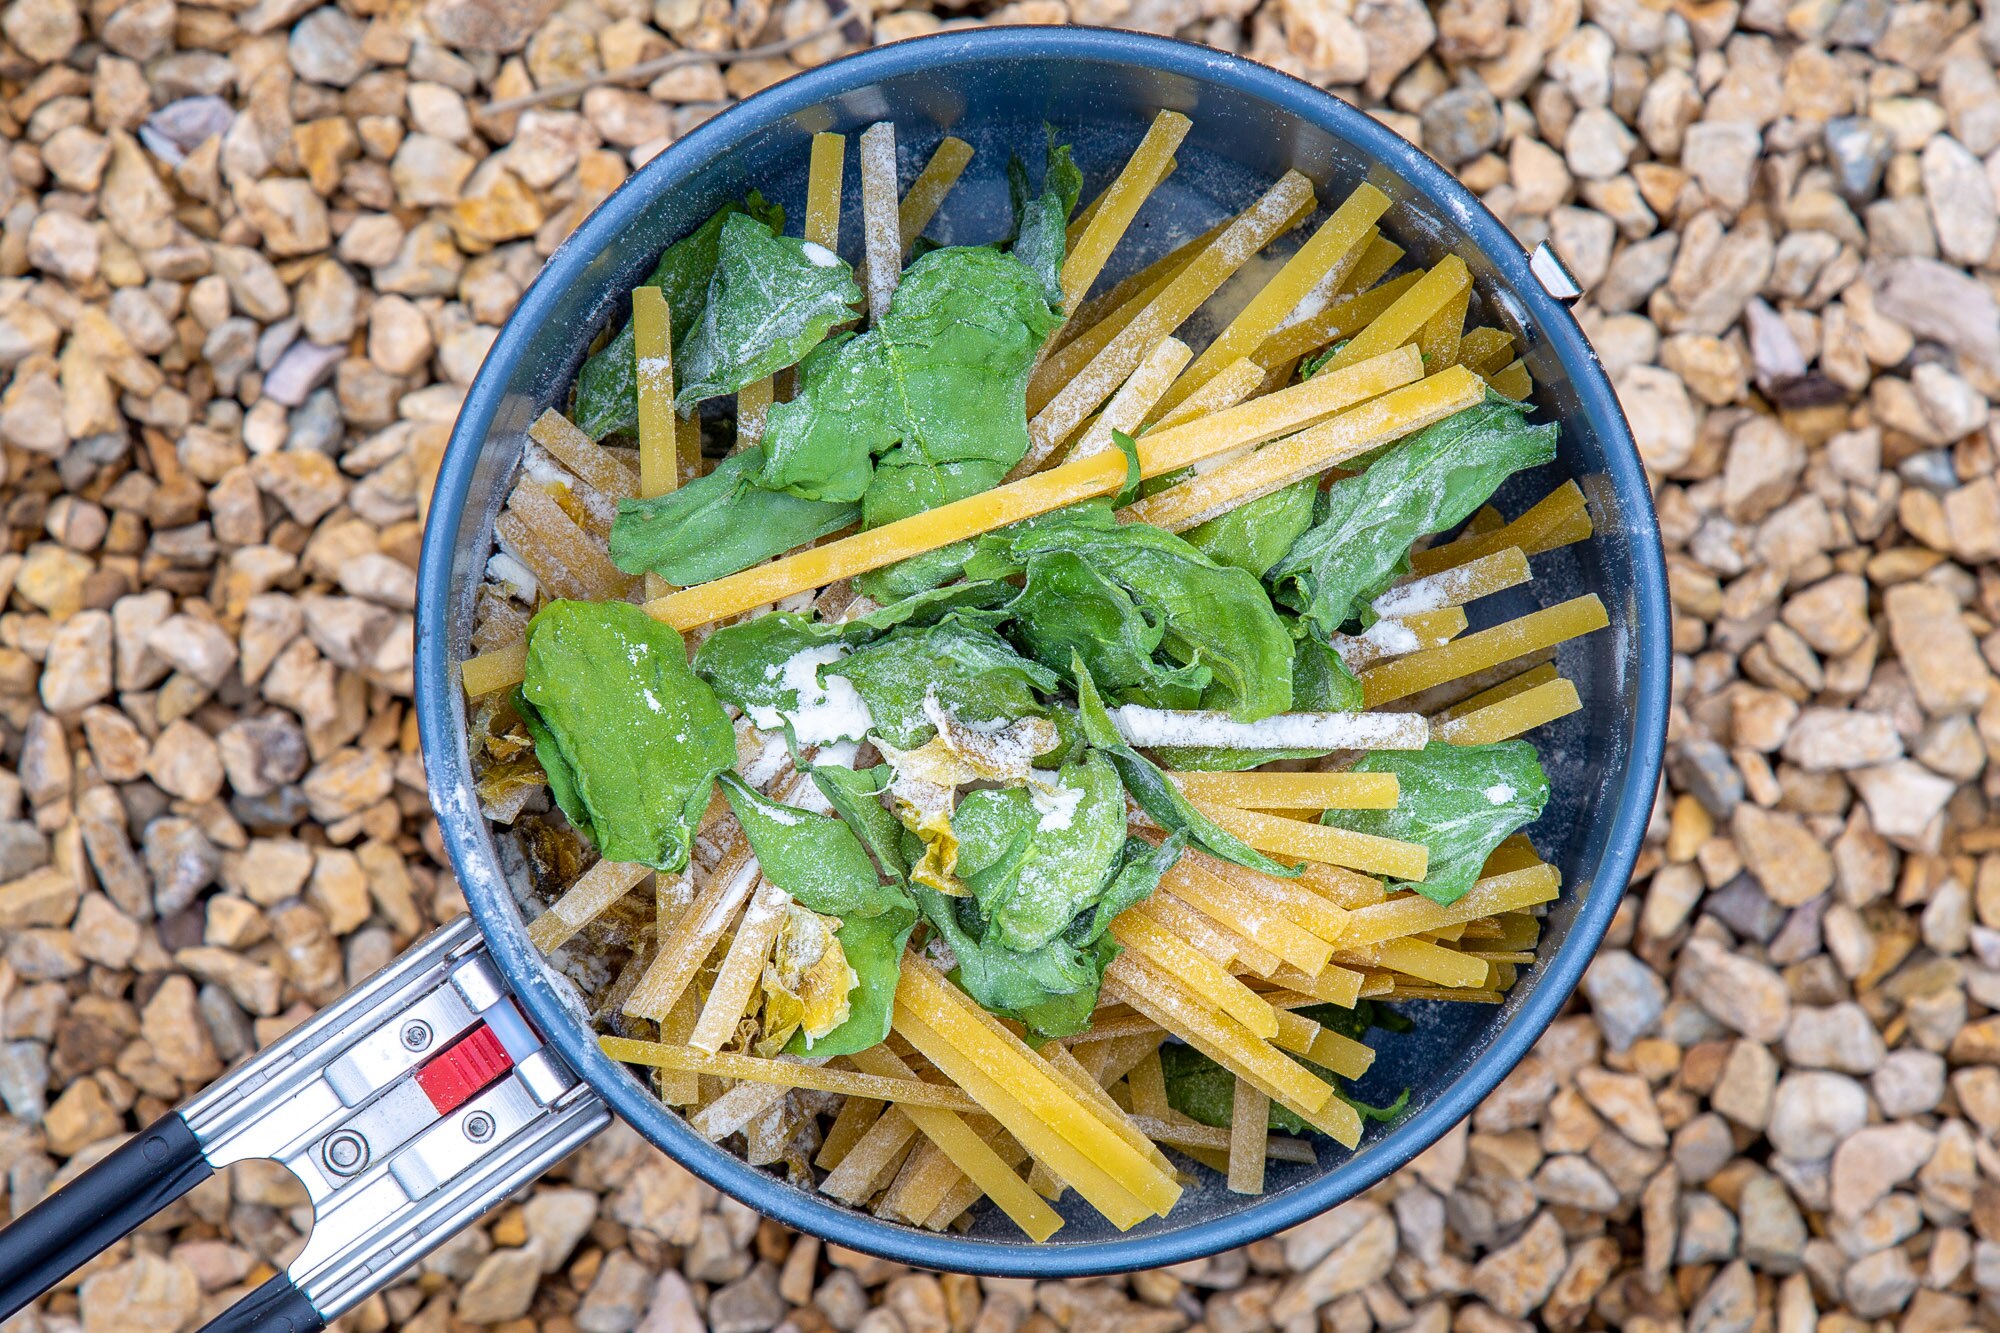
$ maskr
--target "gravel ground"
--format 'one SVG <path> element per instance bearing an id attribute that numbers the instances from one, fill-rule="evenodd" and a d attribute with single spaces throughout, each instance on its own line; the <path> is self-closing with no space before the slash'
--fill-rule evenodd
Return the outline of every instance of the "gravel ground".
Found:
<path id="1" fill-rule="evenodd" d="M 784 1333 L 1364 1333 L 1365 1329 L 1938 1330 L 2000 1323 L 2000 766 L 2000 479 L 2000 249 L 2000 5 L 1870 0 L 1160 0 L 1023 0 L 965 10 L 924 0 L 831 30 L 824 0 L 426 0 L 16 1 L 0 10 L 0 442 L 0 747 L 0 1168 L 14 1213 L 462 908 L 427 809 L 408 698 L 420 502 L 466 383 L 541 258 L 637 163 L 721 105 L 852 47 L 970 22 L 1091 22 L 1177 33 L 1276 63 L 1368 106 L 1458 171 L 1529 243 L 1552 238 L 1593 293 L 1581 309 L 1655 472 L 1676 603 L 1671 773 L 1634 886 L 1572 1012 L 1465 1126 L 1369 1196 L 1248 1251 L 1123 1280 L 1039 1285 L 918 1274 L 804 1241 L 717 1197 L 620 1127 L 341 1323 L 348 1328 Z M 309 1211 L 290 1176 L 245 1166 L 208 1183 L 8 1329 L 163 1332 L 192 1328 L 294 1254 Z M 654 78 L 499 114 L 489 104 L 686 50 Z"/>

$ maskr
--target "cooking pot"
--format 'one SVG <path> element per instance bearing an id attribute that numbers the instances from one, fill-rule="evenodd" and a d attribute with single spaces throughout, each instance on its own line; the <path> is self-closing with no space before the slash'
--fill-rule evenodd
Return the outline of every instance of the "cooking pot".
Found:
<path id="1" fill-rule="evenodd" d="M 132 1139 L 0 1234 L 0 1319 L 221 1166 L 253 1156 L 281 1160 L 304 1180 L 317 1220 L 301 1257 L 211 1326 L 314 1330 L 360 1302 L 619 1116 L 693 1173 L 764 1214 L 838 1244 L 928 1268 L 1052 1278 L 1164 1265 L 1254 1241 L 1357 1195 L 1438 1139 L 1514 1068 L 1571 993 L 1609 924 L 1641 843 L 1658 784 L 1670 669 L 1664 566 L 1646 478 L 1611 387 L 1568 308 L 1578 288 L 1551 250 L 1528 254 L 1478 200 L 1417 148 L 1324 91 L 1233 55 L 1157 37 L 1082 28 L 1003 28 L 943 33 L 870 50 L 796 76 L 714 117 L 644 165 L 557 249 L 500 334 L 468 394 L 435 485 L 418 577 L 416 693 L 431 800 L 472 915 L 438 930 L 369 982 Z M 1413 1030 L 1385 1037 L 1362 1096 L 1410 1091 L 1411 1112 L 1349 1153 L 1322 1141 L 1317 1164 L 1271 1162 L 1265 1195 L 1235 1196 L 1208 1174 L 1166 1216 L 1119 1233 L 1070 1193 L 1058 1239 L 1034 1246 L 988 1209 L 963 1236 L 894 1225 L 800 1188 L 706 1140 L 599 1047 L 574 988 L 545 964 L 525 933 L 526 876 L 474 798 L 457 664 L 468 654 L 473 600 L 530 421 L 562 404 L 594 333 L 619 319 L 662 248 L 753 186 L 801 215 L 811 134 L 893 120 L 905 151 L 920 159 L 947 132 L 978 149 L 932 230 L 948 243 L 990 240 L 1007 212 L 1006 158 L 1037 160 L 1053 123 L 1094 186 L 1115 171 L 1161 107 L 1193 117 L 1174 172 L 1114 259 L 1113 280 L 1236 210 L 1289 167 L 1304 171 L 1331 200 L 1366 179 L 1394 200 L 1381 225 L 1423 266 L 1455 252 L 1471 266 L 1478 319 L 1511 331 L 1534 379 L 1537 415 L 1561 424 L 1558 460 L 1510 483 L 1497 500 L 1510 513 L 1566 477 L 1581 484 L 1596 528 L 1588 541 L 1538 557 L 1534 582 L 1478 605 L 1482 621 L 1594 591 L 1609 609 L 1610 627 L 1561 651 L 1584 708 L 1536 735 L 1554 793 L 1533 838 L 1564 879 L 1541 933 L 1540 955 L 1499 1006 L 1407 1004 Z M 848 188 L 846 236 L 858 236 L 858 188 Z"/>

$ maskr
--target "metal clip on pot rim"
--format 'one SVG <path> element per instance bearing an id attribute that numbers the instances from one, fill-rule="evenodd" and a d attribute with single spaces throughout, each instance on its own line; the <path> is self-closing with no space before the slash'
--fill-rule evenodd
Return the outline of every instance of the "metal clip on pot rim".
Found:
<path id="1" fill-rule="evenodd" d="M 546 1046 L 510 996 L 470 916 L 434 931 L 382 972 L 137 1135 L 0 1232 L 0 1323 L 220 1168 L 239 1161 L 266 1157 L 290 1168 L 306 1189 L 315 1214 L 309 1242 L 290 1266 L 210 1323 L 204 1333 L 254 1329 L 310 1333 L 353 1308 L 603 1128 L 610 1119 L 605 1103 Z"/>

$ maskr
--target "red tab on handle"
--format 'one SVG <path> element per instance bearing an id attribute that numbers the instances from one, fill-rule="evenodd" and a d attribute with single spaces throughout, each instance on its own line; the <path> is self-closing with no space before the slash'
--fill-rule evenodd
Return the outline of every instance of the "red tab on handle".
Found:
<path id="1" fill-rule="evenodd" d="M 482 1022 L 418 1070 L 416 1080 L 440 1115 L 450 1114 L 511 1067 L 512 1062 L 496 1034 Z"/>

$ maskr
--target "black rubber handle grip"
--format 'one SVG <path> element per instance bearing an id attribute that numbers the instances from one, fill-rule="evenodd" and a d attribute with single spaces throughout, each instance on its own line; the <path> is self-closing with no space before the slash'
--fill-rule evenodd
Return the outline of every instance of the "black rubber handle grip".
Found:
<path id="1" fill-rule="evenodd" d="M 169 1113 L 0 1231 L 0 1323 L 6 1320 L 71 1272 L 121 1238 L 212 1174 L 197 1140 L 178 1113 Z"/>
<path id="2" fill-rule="evenodd" d="M 204 1326 L 198 1333 L 318 1333 L 326 1327 L 324 1318 L 285 1273 L 279 1273 Z"/>

